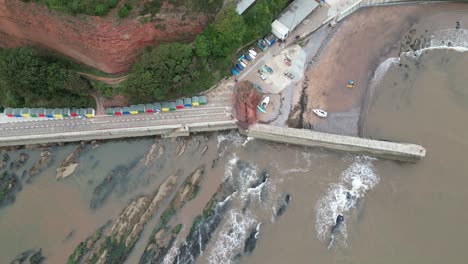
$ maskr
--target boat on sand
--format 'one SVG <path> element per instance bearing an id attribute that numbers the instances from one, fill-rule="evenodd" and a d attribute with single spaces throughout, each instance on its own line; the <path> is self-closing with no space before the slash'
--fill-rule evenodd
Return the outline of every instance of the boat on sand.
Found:
<path id="1" fill-rule="evenodd" d="M 319 109 L 312 109 L 313 112 L 318 116 L 322 118 L 326 118 L 328 114 L 326 111 Z"/>

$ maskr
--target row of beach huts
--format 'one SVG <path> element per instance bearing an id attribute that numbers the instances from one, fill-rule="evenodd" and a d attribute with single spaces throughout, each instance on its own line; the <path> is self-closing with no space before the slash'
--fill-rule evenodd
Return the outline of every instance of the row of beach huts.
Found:
<path id="1" fill-rule="evenodd" d="M 106 115 L 124 115 L 144 113 L 150 113 L 165 112 L 174 111 L 178 109 L 190 108 L 199 106 L 206 105 L 207 101 L 205 96 L 196 96 L 189 98 L 179 99 L 173 102 L 167 102 L 147 104 L 132 105 L 128 107 L 124 107 L 106 108 Z"/>
<path id="2" fill-rule="evenodd" d="M 95 116 L 95 110 L 91 108 L 57 108 L 53 109 L 45 108 L 7 108 L 4 110 L 4 114 L 9 117 L 34 117 L 53 118 L 76 117 L 87 117 L 91 118 Z"/>
<path id="3" fill-rule="evenodd" d="M 145 113 L 166 112 L 173 111 L 180 109 L 188 108 L 206 105 L 207 101 L 205 96 L 196 96 L 189 98 L 179 99 L 173 102 L 167 102 L 147 104 L 132 105 L 128 107 L 124 107 L 106 108 L 106 115 L 123 115 Z M 3 113 L 9 117 L 32 117 L 53 118 L 76 117 L 86 117 L 90 118 L 95 117 L 96 111 L 91 108 L 57 108 L 53 109 L 47 108 L 6 108 Z"/>

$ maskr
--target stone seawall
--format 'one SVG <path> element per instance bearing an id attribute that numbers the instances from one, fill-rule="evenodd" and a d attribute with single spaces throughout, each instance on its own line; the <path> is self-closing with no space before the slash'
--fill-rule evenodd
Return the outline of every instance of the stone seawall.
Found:
<path id="1" fill-rule="evenodd" d="M 413 144 L 399 143 L 354 137 L 323 133 L 302 129 L 286 128 L 259 124 L 255 124 L 247 130 L 240 132 L 247 136 L 270 141 L 282 143 L 286 143 L 296 145 L 318 147 L 336 151 L 367 155 L 376 157 L 401 161 L 415 162 L 425 157 L 426 150 L 421 146 Z"/>
<path id="2" fill-rule="evenodd" d="M 236 121 L 232 120 L 230 121 L 220 121 L 214 122 L 194 123 L 186 126 L 176 125 L 152 126 L 101 130 L 85 131 L 62 133 L 56 133 L 6 137 L 0 137 L 0 147 L 8 146 L 54 143 L 66 142 L 87 141 L 94 140 L 113 139 L 139 137 L 160 135 L 164 137 L 169 137 L 186 136 L 190 133 L 228 130 L 237 129 Z"/>

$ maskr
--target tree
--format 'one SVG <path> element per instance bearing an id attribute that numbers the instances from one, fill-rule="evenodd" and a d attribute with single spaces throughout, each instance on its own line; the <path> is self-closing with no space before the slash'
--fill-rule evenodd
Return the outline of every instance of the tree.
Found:
<path id="1" fill-rule="evenodd" d="M 202 35 L 198 35 L 195 41 L 195 51 L 196 55 L 202 58 L 204 57 L 208 57 L 210 54 L 210 44 L 208 40 L 207 41 L 207 37 L 201 34 Z"/>
<path id="2" fill-rule="evenodd" d="M 191 47 L 185 44 L 175 43 L 163 44 L 158 47 L 144 53 L 140 59 L 132 68 L 131 73 L 125 83 L 123 88 L 124 94 L 128 97 L 131 102 L 138 103 L 150 102 L 156 99 L 161 101 L 168 95 L 182 90 L 190 84 L 190 67 L 192 60 L 192 51 Z"/>
<path id="3" fill-rule="evenodd" d="M 14 49 L 0 49 L 0 86 L 2 94 L 0 98 L 0 103 L 5 106 L 14 107 L 56 107 L 89 106 L 89 98 L 87 94 L 88 86 L 77 73 L 73 72 L 65 67 L 55 59 L 50 57 L 38 56 L 35 51 L 30 48 L 18 48 Z M 76 105 L 70 105 L 76 103 Z"/>

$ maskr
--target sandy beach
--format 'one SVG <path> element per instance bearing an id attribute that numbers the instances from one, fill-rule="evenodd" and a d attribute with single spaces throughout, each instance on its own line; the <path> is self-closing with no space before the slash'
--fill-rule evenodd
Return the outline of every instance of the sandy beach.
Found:
<path id="1" fill-rule="evenodd" d="M 296 87 L 295 94 L 300 94 L 303 87 L 303 102 L 303 119 L 302 124 L 298 124 L 300 105 L 292 108 L 289 123 L 299 126 L 311 127 L 318 131 L 352 135 L 357 135 L 359 130 L 359 119 L 361 115 L 361 110 L 365 104 L 370 79 L 378 65 L 390 57 L 398 57 L 400 52 L 420 49 L 428 44 L 432 32 L 448 28 L 455 28 L 456 20 L 463 24 L 468 23 L 466 16 L 466 5 L 460 4 L 439 4 L 435 5 L 413 5 L 376 7 L 361 9 L 339 23 L 332 29 L 315 58 L 310 61 L 311 65 L 306 72 L 303 85 Z M 329 119 L 320 119 L 311 110 L 318 107 L 329 112 Z M 355 87 L 351 89 L 346 86 L 348 80 L 354 80 Z"/>

